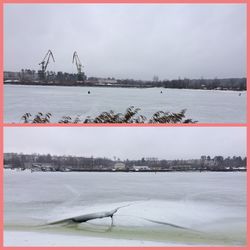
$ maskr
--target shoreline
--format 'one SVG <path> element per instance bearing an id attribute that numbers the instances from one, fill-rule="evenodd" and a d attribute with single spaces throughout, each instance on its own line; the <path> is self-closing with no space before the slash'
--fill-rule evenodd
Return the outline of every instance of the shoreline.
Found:
<path id="1" fill-rule="evenodd" d="M 108 247 L 121 246 L 127 246 L 131 247 L 135 246 L 139 247 L 146 246 L 178 246 L 179 244 L 170 243 L 153 241 L 148 240 L 134 239 L 111 238 L 99 236 L 76 235 L 68 234 L 57 232 L 51 233 L 32 231 L 7 230 L 6 230 L 4 230 L 4 247 L 25 247 L 29 246 L 42 247 L 51 247 L 55 246 L 60 247 L 70 246 L 81 247 L 87 247 L 104 246 Z"/>
<path id="2" fill-rule="evenodd" d="M 72 87 L 94 87 L 113 88 L 123 88 L 146 89 L 153 88 L 166 89 L 185 90 L 195 90 L 214 91 L 226 91 L 241 92 L 245 92 L 248 90 L 230 89 L 213 89 L 195 88 L 169 88 L 161 86 L 147 85 L 137 85 L 133 84 L 129 85 L 129 84 L 124 85 L 118 84 L 113 84 L 109 85 L 105 84 L 82 83 L 72 83 L 74 84 L 66 83 L 44 83 L 16 82 L 4 82 L 4 85 L 31 86 L 43 86 Z"/>
<path id="3" fill-rule="evenodd" d="M 60 172 L 64 173 L 77 172 L 84 172 L 93 173 L 91 172 L 98 173 L 109 173 L 107 172 L 113 173 L 117 173 L 115 172 L 122 173 L 167 173 L 192 173 L 199 172 L 197 173 L 208 172 L 247 172 L 247 169 L 224 169 L 218 170 L 220 169 L 208 170 L 206 169 L 202 170 L 196 169 L 198 170 L 142 170 L 138 171 L 116 170 L 104 170 L 98 169 L 100 170 L 82 169 L 77 169 L 66 171 L 33 171 L 30 169 L 19 169 L 21 168 L 10 169 L 4 168 L 4 170 L 15 170 L 19 172 L 26 171 L 30 171 L 31 173 L 38 172 Z"/>

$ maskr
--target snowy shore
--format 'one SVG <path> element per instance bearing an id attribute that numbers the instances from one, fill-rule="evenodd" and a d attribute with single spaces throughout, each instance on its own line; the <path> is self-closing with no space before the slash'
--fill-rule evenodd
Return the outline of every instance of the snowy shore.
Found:
<path id="1" fill-rule="evenodd" d="M 92 237 L 82 236 L 67 235 L 43 233 L 24 231 L 5 231 L 4 236 L 5 246 L 43 246 L 41 247 L 48 246 L 164 246 L 167 244 L 163 242 L 156 242 L 137 240 L 132 240 L 112 239 Z M 169 246 L 172 244 L 168 244 Z M 174 244 L 171 245 L 175 246 Z"/>

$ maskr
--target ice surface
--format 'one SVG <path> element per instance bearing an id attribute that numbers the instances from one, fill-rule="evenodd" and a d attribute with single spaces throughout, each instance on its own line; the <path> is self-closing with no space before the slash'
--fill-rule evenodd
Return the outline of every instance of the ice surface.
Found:
<path id="1" fill-rule="evenodd" d="M 38 242 L 28 241 L 39 245 L 39 234 L 50 233 L 56 235 L 55 240 L 50 234 L 48 245 L 64 245 L 63 241 L 58 241 L 59 234 L 75 237 L 80 234 L 85 237 L 93 237 L 93 246 L 96 238 L 117 239 L 110 244 L 121 245 L 124 240 L 134 240 L 129 243 L 137 245 L 142 241 L 149 245 L 159 244 L 172 245 L 244 245 L 246 240 L 246 173 L 233 172 L 229 173 L 129 173 L 87 173 L 71 172 L 67 173 L 51 172 L 35 172 L 31 173 L 27 171 L 20 172 L 4 170 L 4 209 L 5 245 L 18 245 L 18 240 L 11 240 L 10 233 L 19 235 L 21 231 L 27 236 L 29 231 L 35 233 Z M 115 208 L 125 205 L 114 216 L 114 226 L 110 231 L 111 219 L 107 218 L 93 220 L 69 227 L 61 226 L 45 226 L 49 222 L 95 212 L 109 211 Z M 173 224 L 187 229 L 180 229 L 163 223 Z M 86 245 L 80 240 L 78 245 Z M 21 238 L 19 244 L 25 244 Z M 108 244 L 105 240 L 104 245 Z"/>
<path id="2" fill-rule="evenodd" d="M 39 246 L 37 247 L 44 246 L 80 246 L 78 245 L 87 246 L 119 246 L 117 245 L 124 246 L 163 246 L 166 244 L 163 242 L 156 242 L 137 240 L 129 240 L 115 239 L 96 237 L 95 238 L 87 236 L 71 235 L 64 235 L 52 233 L 48 234 L 49 233 L 42 233 L 21 231 L 13 231 L 9 232 L 5 232 L 4 236 L 5 242 L 11 242 L 11 244 L 7 246 Z M 170 246 L 177 246 L 174 244 L 167 244 Z"/>
<path id="3" fill-rule="evenodd" d="M 148 89 L 114 88 L 88 87 L 69 87 L 47 86 L 22 86 L 4 85 L 4 122 L 20 122 L 21 116 L 28 112 L 34 115 L 40 112 L 44 113 L 49 112 L 53 114 L 52 121 L 57 121 L 64 116 L 69 116 L 74 117 L 78 115 L 84 118 L 88 116 L 94 117 L 104 111 L 112 110 L 123 113 L 130 106 L 141 108 L 141 113 L 147 117 L 151 117 L 153 113 L 161 110 L 165 111 L 178 112 L 183 109 L 187 109 L 187 117 L 201 122 L 224 123 L 242 123 L 246 122 L 246 92 L 242 92 L 240 97 L 238 92 L 232 91 L 198 90 L 150 88 Z M 88 93 L 89 89 L 91 92 L 90 96 Z"/>

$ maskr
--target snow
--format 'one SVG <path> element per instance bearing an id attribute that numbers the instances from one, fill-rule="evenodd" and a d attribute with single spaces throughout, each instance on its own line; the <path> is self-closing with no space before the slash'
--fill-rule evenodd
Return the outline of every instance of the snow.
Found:
<path id="1" fill-rule="evenodd" d="M 183 109 L 187 109 L 187 117 L 200 122 L 225 123 L 242 123 L 246 122 L 246 92 L 242 92 L 240 97 L 238 92 L 232 91 L 200 90 L 149 88 L 148 89 L 120 88 L 88 87 L 69 87 L 47 86 L 22 86 L 4 85 L 4 116 L 5 122 L 20 122 L 21 117 L 28 112 L 34 115 L 40 112 L 46 113 L 49 112 L 52 114 L 52 121 L 57 121 L 64 116 L 70 116 L 74 117 L 79 115 L 83 118 L 90 116 L 92 117 L 98 115 L 102 112 L 112 110 L 123 113 L 128 107 L 133 106 L 141 109 L 140 114 L 150 117 L 156 112 L 160 110 L 165 111 L 178 112 Z M 90 96 L 88 93 L 89 89 L 91 92 Z"/>
<path id="2" fill-rule="evenodd" d="M 244 245 L 246 240 L 246 173 L 233 172 L 229 173 L 135 173 L 82 173 L 37 172 L 31 173 L 27 171 L 19 172 L 11 170 L 4 170 L 4 210 L 5 245 L 36 246 L 40 244 L 50 246 L 58 245 L 62 246 L 74 244 L 81 246 L 100 244 L 101 245 L 159 245 Z M 118 207 L 122 207 L 114 214 L 114 226 L 110 231 L 111 218 L 97 219 L 71 226 L 58 225 L 48 226 L 47 223 L 80 215 L 98 212 L 110 211 Z M 45 241 L 41 242 L 41 237 L 45 237 Z M 181 229 L 174 226 L 179 226 L 186 229 Z"/>
<path id="3" fill-rule="evenodd" d="M 124 246 L 163 246 L 166 244 L 162 242 L 156 242 L 136 240 L 130 240 L 112 239 L 92 237 L 80 236 L 65 235 L 57 234 L 39 233 L 35 232 L 28 232 L 6 231 L 4 235 L 5 246 L 80 246 L 78 245 L 85 246 L 115 246 L 119 245 Z M 172 244 L 173 246 L 176 244 Z"/>

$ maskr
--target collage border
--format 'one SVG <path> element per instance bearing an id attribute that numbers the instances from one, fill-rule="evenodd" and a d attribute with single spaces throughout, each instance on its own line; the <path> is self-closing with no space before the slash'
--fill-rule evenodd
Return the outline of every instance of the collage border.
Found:
<path id="1" fill-rule="evenodd" d="M 24 249 L 50 249 L 57 250 L 62 249 L 66 250 L 73 249 L 89 249 L 93 250 L 102 249 L 127 250 L 125 249 L 136 250 L 144 248 L 149 250 L 154 249 L 172 249 L 176 250 L 183 249 L 202 249 L 206 250 L 210 249 L 219 250 L 242 250 L 249 249 L 249 235 L 250 223 L 249 218 L 250 206 L 248 205 L 249 195 L 249 174 L 247 170 L 247 242 L 246 246 L 238 247 L 208 247 L 204 246 L 198 247 L 187 246 L 179 247 L 106 247 L 4 247 L 3 242 L 3 222 L 4 218 L 3 213 L 4 208 L 3 199 L 3 154 L 4 128 L 11 127 L 246 127 L 247 143 L 246 147 L 247 153 L 247 166 L 250 162 L 250 154 L 248 150 L 250 143 L 250 137 L 249 133 L 250 119 L 249 113 L 246 111 L 246 123 L 208 123 L 186 124 L 69 124 L 60 124 L 56 123 L 42 124 L 24 124 L 4 123 L 4 94 L 3 75 L 4 67 L 3 63 L 4 51 L 4 4 L 76 4 L 80 3 L 91 4 L 172 4 L 217 4 L 246 4 L 247 18 L 247 49 L 246 47 L 247 55 L 247 60 L 246 64 L 247 72 L 247 81 L 249 76 L 249 62 L 250 56 L 249 45 L 249 34 L 248 29 L 250 26 L 250 5 L 249 0 L 175 0 L 121 0 L 71 0 L 12 0 L 1 0 L 0 10 L 1 26 L 0 32 L 1 38 L 0 47 L 2 54 L 0 64 L 1 69 L 0 72 L 0 80 L 2 84 L 0 84 L 0 136 L 1 140 L 0 145 L 0 160 L 2 164 L 0 172 L 0 197 L 2 198 L 0 202 L 0 249 L 7 249 L 11 250 Z M 248 87 L 246 92 L 247 98 L 247 105 L 246 110 L 249 111 L 250 106 Z"/>

